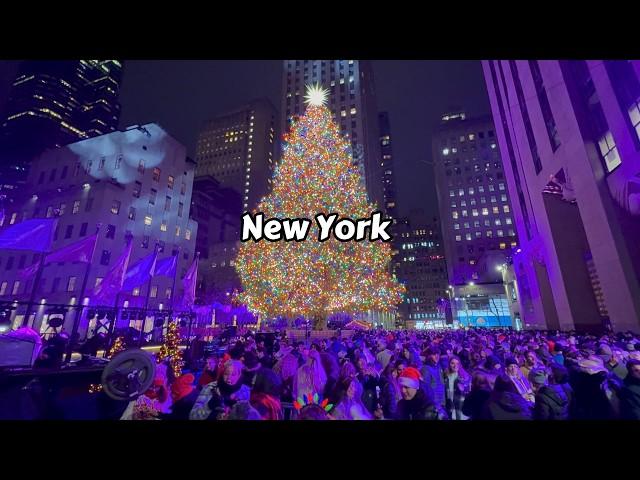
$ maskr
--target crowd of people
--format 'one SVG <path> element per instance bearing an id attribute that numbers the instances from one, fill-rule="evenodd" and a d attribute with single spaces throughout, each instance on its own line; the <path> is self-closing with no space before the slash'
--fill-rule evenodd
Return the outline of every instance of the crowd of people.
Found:
<path id="1" fill-rule="evenodd" d="M 165 364 L 159 365 L 153 385 L 146 393 L 130 403 L 121 419 L 202 420 L 513 420 L 640 419 L 640 336 L 629 333 L 608 334 L 599 336 L 557 332 L 469 329 L 445 331 L 381 331 L 356 332 L 351 338 L 334 337 L 316 341 L 293 341 L 278 333 L 269 344 L 249 333 L 224 346 L 220 353 L 209 355 L 203 368 L 186 371 L 176 378 Z"/>

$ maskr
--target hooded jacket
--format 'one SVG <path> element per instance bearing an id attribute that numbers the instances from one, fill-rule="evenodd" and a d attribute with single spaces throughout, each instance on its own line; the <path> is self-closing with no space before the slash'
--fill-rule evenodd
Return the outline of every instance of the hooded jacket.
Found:
<path id="1" fill-rule="evenodd" d="M 573 391 L 569 385 L 565 384 L 561 385 L 546 385 L 541 387 L 536 394 L 535 399 L 535 404 L 533 414 L 534 420 L 567 420 L 569 417 L 571 404 L 573 397 Z"/>

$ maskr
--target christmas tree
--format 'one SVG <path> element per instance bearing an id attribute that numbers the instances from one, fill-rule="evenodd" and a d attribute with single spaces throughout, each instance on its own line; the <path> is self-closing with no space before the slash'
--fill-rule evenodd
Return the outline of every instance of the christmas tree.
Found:
<path id="1" fill-rule="evenodd" d="M 310 231 L 305 241 L 249 241 L 241 244 L 235 264 L 244 288 L 238 300 L 247 305 L 250 310 L 266 318 L 281 316 L 289 318 L 303 317 L 313 320 L 316 328 L 324 328 L 330 314 L 341 312 L 352 313 L 393 310 L 400 301 L 403 288 L 388 272 L 387 268 L 391 257 L 390 243 L 369 240 L 342 242 L 333 237 L 326 241 L 318 242 L 318 226 L 314 219 L 316 215 L 336 213 L 354 220 L 368 217 L 378 209 L 369 202 L 361 176 L 354 165 L 351 145 L 342 138 L 328 108 L 324 104 L 328 93 L 316 86 L 308 89 L 306 98 L 307 108 L 303 116 L 292 122 L 290 132 L 284 139 L 282 160 L 275 170 L 272 182 L 272 192 L 263 199 L 254 213 L 263 213 L 266 218 L 290 219 L 305 218 L 312 220 Z"/>
<path id="2" fill-rule="evenodd" d="M 169 360 L 169 364 L 176 378 L 182 374 L 182 368 L 184 365 L 182 358 L 182 353 L 179 348 L 180 334 L 177 322 L 171 322 L 168 326 L 166 337 L 159 351 L 156 356 L 157 363 L 161 363 L 168 358 Z"/>

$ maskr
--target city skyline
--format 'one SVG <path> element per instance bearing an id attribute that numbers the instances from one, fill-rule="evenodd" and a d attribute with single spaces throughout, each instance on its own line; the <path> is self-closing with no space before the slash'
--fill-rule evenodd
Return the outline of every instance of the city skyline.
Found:
<path id="1" fill-rule="evenodd" d="M 470 116 L 489 114 L 489 103 L 479 61 L 420 61 L 372 60 L 378 112 L 388 111 L 393 130 L 394 144 L 394 159 L 399 211 L 401 215 L 407 215 L 411 209 L 422 208 L 431 217 L 438 212 L 431 160 L 431 136 L 445 111 L 455 108 L 464 108 Z M 159 123 L 187 148 L 188 154 L 194 159 L 198 134 L 204 122 L 257 98 L 266 97 L 280 110 L 282 94 L 282 60 L 245 60 L 179 61 L 173 60 L 125 61 L 120 100 L 122 106 L 120 129 L 134 124 Z M 0 64 L 0 109 L 4 110 L 4 103 L 19 62 L 3 60 Z"/>

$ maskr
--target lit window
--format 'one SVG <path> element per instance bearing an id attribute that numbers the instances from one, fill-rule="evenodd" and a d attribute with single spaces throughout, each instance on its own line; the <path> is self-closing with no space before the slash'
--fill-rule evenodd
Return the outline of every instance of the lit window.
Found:
<path id="1" fill-rule="evenodd" d="M 493 214 L 499 214 L 499 207 L 495 206 L 494 206 L 492 210 Z"/>
<path id="2" fill-rule="evenodd" d="M 485 216 L 489 214 L 488 209 L 489 208 L 483 208 L 482 211 L 482 215 Z"/>
<path id="3" fill-rule="evenodd" d="M 500 191 L 504 191 L 505 189 L 505 184 L 503 183 L 499 183 L 499 185 L 498 186 Z"/>
<path id="4" fill-rule="evenodd" d="M 167 225 L 166 220 L 162 220 L 160 228 L 161 231 L 167 231 Z"/>
<path id="5" fill-rule="evenodd" d="M 457 230 L 461 229 L 460 228 L 460 224 L 456 223 L 454 225 L 454 229 Z M 404 248 L 404 245 L 403 246 Z"/>
<path id="6" fill-rule="evenodd" d="M 121 202 L 117 200 L 113 200 L 111 209 L 111 213 L 116 215 L 119 214 L 121 203 Z M 75 209 L 75 204 L 74 206 L 74 211 Z"/>
<path id="7" fill-rule="evenodd" d="M 139 287 L 135 287 L 132 292 L 132 295 L 135 296 L 139 296 L 140 294 L 140 289 Z"/>
<path id="8" fill-rule="evenodd" d="M 512 221 L 510 217 L 506 217 L 505 220 L 505 224 L 510 225 L 512 224 Z"/>
<path id="9" fill-rule="evenodd" d="M 504 205 L 503 208 L 504 213 L 510 213 L 510 210 L 508 205 Z"/>
<path id="10" fill-rule="evenodd" d="M 145 225 L 149 225 L 148 226 L 152 224 L 152 217 L 150 215 L 146 215 L 144 221 Z"/>
<path id="11" fill-rule="evenodd" d="M 640 98 L 632 104 L 628 111 L 631 122 L 637 134 L 638 138 L 640 138 Z"/>
<path id="12" fill-rule="evenodd" d="M 174 185 L 174 177 L 172 176 L 168 176 L 168 187 L 169 189 L 173 189 Z"/>
<path id="13" fill-rule="evenodd" d="M 504 243 L 500 243 L 500 249 L 502 250 L 506 249 L 506 244 Z"/>
<path id="14" fill-rule="evenodd" d="M 138 172 L 143 174 L 145 169 L 145 167 L 144 160 L 140 159 L 139 162 L 138 168 Z"/>
<path id="15" fill-rule="evenodd" d="M 493 234 L 492 230 L 487 230 L 486 233 L 486 237 L 490 238 L 491 236 L 492 238 Z"/>
<path id="16" fill-rule="evenodd" d="M 450 197 L 454 197 L 455 196 L 455 192 L 454 190 L 450 190 Z"/>
<path id="17" fill-rule="evenodd" d="M 354 107 L 352 107 L 350 111 L 351 116 L 352 115 L 355 115 L 356 113 L 356 108 Z"/>
<path id="18" fill-rule="evenodd" d="M 14 212 L 11 216 L 11 218 L 9 224 L 12 225 L 15 223 L 17 216 L 17 212 Z"/>
<path id="19" fill-rule="evenodd" d="M 618 166 L 622 163 L 620 158 L 618 154 L 617 148 L 612 135 L 611 132 L 607 132 L 598 142 L 599 147 L 602 155 L 605 161 L 605 165 L 608 172 L 612 171 Z"/>
<path id="20" fill-rule="evenodd" d="M 477 209 L 473 209 L 472 212 L 472 216 L 477 217 L 478 215 L 478 211 Z"/>
<path id="21" fill-rule="evenodd" d="M 156 167 L 154 167 L 153 172 L 153 181 L 158 182 L 159 182 L 160 178 L 161 171 L 160 168 Z"/>
<path id="22" fill-rule="evenodd" d="M 445 156 L 449 155 L 450 151 L 449 148 L 445 148 L 442 150 L 442 154 Z"/>
<path id="23" fill-rule="evenodd" d="M 190 229 L 185 229 L 185 238 L 186 240 L 190 240 L 191 238 L 191 233 Z"/>
<path id="24" fill-rule="evenodd" d="M 498 237 L 503 237 L 504 235 L 504 234 L 503 230 L 497 230 L 497 233 Z"/>
<path id="25" fill-rule="evenodd" d="M 346 114 L 346 110 L 342 110 L 341 113 L 341 117 L 346 117 L 347 113 Z"/>
<path id="26" fill-rule="evenodd" d="M 75 290 L 75 286 L 77 277 L 73 276 L 70 276 L 68 280 L 67 291 L 68 292 L 72 292 Z"/>
<path id="27" fill-rule="evenodd" d="M 498 217 L 494 222 L 495 226 L 501 226 L 501 221 Z"/>
<path id="28" fill-rule="evenodd" d="M 468 217 L 468 213 L 467 210 L 462 210 L 462 217 Z"/>
<path id="29" fill-rule="evenodd" d="M 452 147 L 451 152 L 451 153 L 455 153 L 453 154 L 457 153 L 457 149 L 456 147 Z"/>
<path id="30" fill-rule="evenodd" d="M 156 298 L 157 296 L 158 286 L 155 285 L 151 287 L 150 296 L 152 298 Z"/>
<path id="31" fill-rule="evenodd" d="M 459 196 L 463 196 L 465 192 L 464 189 L 459 189 Z"/>
<path id="32" fill-rule="evenodd" d="M 471 141 L 475 140 L 475 134 L 471 133 L 469 134 L 468 135 L 468 139 Z"/>
<path id="33" fill-rule="evenodd" d="M 467 241 L 470 241 L 472 238 L 471 234 L 469 233 L 467 233 L 465 237 Z"/>
<path id="34" fill-rule="evenodd" d="M 175 235 L 178 236 L 180 236 L 180 227 L 178 226 L 176 226 L 176 231 Z"/>
<path id="35" fill-rule="evenodd" d="M 458 218 L 458 213 L 457 211 L 453 211 L 452 214 L 452 218 L 454 219 L 458 219 L 459 217 Z"/>
<path id="36" fill-rule="evenodd" d="M 484 193 L 484 186 L 478 186 L 478 192 L 480 193 Z"/>
<path id="37" fill-rule="evenodd" d="M 481 238 L 482 234 L 480 231 L 476 231 L 475 234 L 476 238 Z"/>
<path id="38" fill-rule="evenodd" d="M 455 239 L 457 240 L 455 241 L 461 241 L 462 239 L 461 235 L 456 235 Z"/>
<path id="39" fill-rule="evenodd" d="M 515 231 L 513 229 L 509 229 L 508 231 L 508 235 L 511 236 L 515 236 Z"/>

